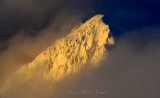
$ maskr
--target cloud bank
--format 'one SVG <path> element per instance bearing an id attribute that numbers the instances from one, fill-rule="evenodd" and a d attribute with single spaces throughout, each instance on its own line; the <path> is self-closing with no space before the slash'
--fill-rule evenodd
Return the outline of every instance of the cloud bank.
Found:
<path id="1" fill-rule="evenodd" d="M 135 35 L 135 37 L 129 35 L 119 40 L 114 48 L 110 50 L 109 54 L 105 61 L 101 62 L 98 67 L 92 68 L 88 65 L 78 73 L 70 76 L 66 78 L 66 80 L 53 84 L 53 83 L 40 80 L 26 81 L 25 83 L 22 78 L 17 76 L 13 83 L 14 83 L 13 87 L 5 94 L 4 98 L 29 98 L 27 97 L 34 98 L 71 98 L 107 98 L 105 97 L 112 98 L 125 98 L 123 97 L 132 98 L 157 98 L 160 96 L 159 93 L 160 86 L 159 85 L 160 81 L 159 76 L 160 72 L 159 71 L 160 65 L 159 67 L 160 61 L 159 62 L 160 55 L 159 51 L 160 49 L 159 40 L 148 37 L 147 41 L 143 40 L 135 40 L 139 35 Z M 137 32 L 150 32 L 147 30 L 151 30 L 153 34 L 157 34 L 153 32 L 160 32 L 155 29 L 147 28 L 147 29 L 136 31 Z M 137 47 L 142 45 L 144 42 L 143 47 Z M 156 37 L 159 35 L 155 35 Z"/>
<path id="2" fill-rule="evenodd" d="M 86 68 L 80 73 L 76 76 L 70 79 L 66 82 L 66 81 L 59 84 L 59 88 L 56 92 L 55 90 L 55 96 L 53 93 L 53 97 L 57 97 L 64 98 L 62 97 L 73 98 L 125 98 L 123 97 L 130 98 L 157 98 L 160 96 L 159 92 L 160 86 L 160 81 L 159 77 L 160 73 L 159 70 L 160 66 L 160 55 L 159 51 L 160 49 L 160 45 L 158 44 L 160 40 L 156 39 L 158 36 L 159 29 L 157 28 L 144 28 L 146 29 L 135 31 L 139 34 L 142 33 L 147 34 L 147 32 L 149 32 L 153 34 L 152 36 L 145 37 L 147 40 L 144 39 L 138 40 L 138 36 L 143 36 L 141 35 L 136 35 L 136 33 L 130 35 L 127 35 L 127 38 L 124 38 L 118 41 L 116 47 L 110 50 L 110 51 L 107 58 L 107 62 L 105 61 L 101 63 L 97 69 L 88 69 Z M 152 38 L 155 37 L 155 39 Z"/>

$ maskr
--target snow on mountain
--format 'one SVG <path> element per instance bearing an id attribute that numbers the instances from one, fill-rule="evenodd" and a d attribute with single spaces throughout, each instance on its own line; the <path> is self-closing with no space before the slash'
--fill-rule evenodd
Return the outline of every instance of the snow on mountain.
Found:
<path id="1" fill-rule="evenodd" d="M 95 16 L 78 27 L 74 28 L 71 32 L 71 33 L 64 37 L 59 39 L 53 43 L 53 45 L 48 48 L 43 52 L 39 55 L 38 54 L 37 58 L 30 63 L 23 66 L 17 73 L 23 75 L 26 79 L 37 78 L 41 78 L 45 80 L 51 80 L 55 81 L 57 80 L 61 80 L 65 77 L 64 76 L 75 72 L 79 70 L 87 63 L 91 63 L 94 65 L 101 61 L 104 55 L 106 50 L 104 46 L 105 45 L 114 44 L 113 36 L 112 38 L 109 34 L 110 32 L 109 26 L 105 24 L 102 20 L 103 15 L 97 15 Z"/>

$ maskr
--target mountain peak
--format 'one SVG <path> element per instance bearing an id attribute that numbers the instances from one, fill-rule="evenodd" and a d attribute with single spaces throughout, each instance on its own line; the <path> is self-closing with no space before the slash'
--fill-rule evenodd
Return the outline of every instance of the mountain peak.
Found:
<path id="1" fill-rule="evenodd" d="M 105 24 L 102 20 L 103 15 L 97 15 L 95 16 L 78 27 L 73 29 L 70 34 L 69 34 L 65 37 L 61 38 L 54 42 L 52 46 L 48 47 L 44 52 L 37 56 L 37 58 L 30 63 L 23 66 L 18 72 L 18 74 L 25 75 L 23 76 L 27 78 L 25 79 L 38 78 L 48 80 L 53 80 L 53 81 L 57 80 L 61 80 L 67 75 L 78 71 L 84 66 L 88 63 L 92 63 L 94 65 L 101 61 L 103 57 L 105 54 L 106 50 L 104 46 L 105 44 L 109 45 L 114 43 L 113 37 L 112 39 L 109 35 L 110 31 L 109 26 Z"/>
<path id="2" fill-rule="evenodd" d="M 87 21 L 98 21 L 103 20 L 101 19 L 105 16 L 101 14 L 99 14 L 92 17 L 92 18 Z"/>

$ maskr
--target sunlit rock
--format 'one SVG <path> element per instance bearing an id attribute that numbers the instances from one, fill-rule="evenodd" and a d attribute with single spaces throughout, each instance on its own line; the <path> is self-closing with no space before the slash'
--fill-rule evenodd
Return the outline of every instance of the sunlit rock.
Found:
<path id="1" fill-rule="evenodd" d="M 110 31 L 109 26 L 105 24 L 102 20 L 103 15 L 97 15 L 95 16 L 78 27 L 74 28 L 71 32 L 71 33 L 64 37 L 59 39 L 53 43 L 53 45 L 48 48 L 43 52 L 39 55 L 38 54 L 37 58 L 30 63 L 23 66 L 17 73 L 21 75 L 27 79 L 37 78 L 47 80 L 52 80 L 54 81 L 58 80 L 62 80 L 65 76 L 66 75 L 73 73 L 79 70 L 87 63 L 92 63 L 92 65 L 94 65 L 101 61 L 104 55 L 106 50 L 104 46 L 105 45 L 114 44 L 114 40 L 112 36 L 109 36 Z"/>

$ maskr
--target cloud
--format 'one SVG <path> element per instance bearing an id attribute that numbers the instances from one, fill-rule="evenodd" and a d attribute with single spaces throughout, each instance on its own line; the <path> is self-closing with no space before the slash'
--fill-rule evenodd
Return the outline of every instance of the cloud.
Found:
<path id="1" fill-rule="evenodd" d="M 140 48 L 136 47 L 140 45 L 143 43 L 137 43 L 137 41 L 135 41 L 136 37 L 130 36 L 127 36 L 127 39 L 125 38 L 117 43 L 116 47 L 109 52 L 107 59 L 107 61 L 103 61 L 99 66 L 98 68 L 94 69 L 88 69 L 86 68 L 81 72 L 77 75 L 59 84 L 57 89 L 55 90 L 55 94 L 53 94 L 53 98 L 54 97 L 64 98 L 62 97 L 71 98 L 123 98 L 143 98 L 141 97 L 148 98 L 157 98 L 160 96 L 159 92 L 160 86 L 160 81 L 159 77 L 160 73 L 159 70 L 160 66 L 160 55 L 159 51 L 160 49 L 160 45 L 158 44 L 160 40 L 154 39 L 151 38 L 154 36 L 146 38 L 148 39 L 147 43 Z M 149 30 L 153 31 L 149 33 L 155 34 L 155 36 L 157 36 L 155 32 L 159 32 L 158 29 L 152 28 L 148 28 L 138 31 L 140 32 L 144 31 L 143 33 Z M 128 40 L 128 37 L 131 39 L 134 38 L 134 40 Z M 103 93 L 96 93 L 97 90 Z M 83 93 L 85 92 L 90 92 L 88 93 Z M 141 42 L 143 42 L 144 43 L 142 39 Z"/>
<path id="2" fill-rule="evenodd" d="M 54 84 L 51 82 L 41 81 L 36 79 L 31 81 L 23 82 L 22 77 L 18 77 L 14 82 L 13 88 L 9 90 L 4 98 L 10 98 L 12 95 L 12 98 L 40 98 L 77 98 L 107 98 L 105 97 L 112 98 L 125 98 L 123 97 L 132 98 L 143 98 L 141 97 L 150 98 L 155 98 L 159 96 L 159 89 L 160 89 L 159 85 L 160 81 L 159 77 L 160 71 L 159 73 L 160 55 L 159 51 L 160 49 L 160 45 L 158 44 L 160 40 L 155 39 L 155 40 L 149 37 L 147 38 L 148 40 L 144 46 L 143 44 L 143 48 L 137 48 L 143 43 L 136 43 L 138 42 L 142 42 L 145 40 L 137 41 L 136 42 L 137 34 L 134 38 L 133 35 L 125 37 L 118 41 L 116 47 L 110 50 L 107 58 L 106 56 L 106 61 L 101 62 L 98 67 L 94 68 L 89 64 L 83 69 L 79 72 L 75 74 L 68 77 L 63 81 L 58 82 Z M 139 32 L 151 30 L 153 35 L 157 36 L 155 32 L 160 29 L 151 28 L 138 31 Z"/>
<path id="3" fill-rule="evenodd" d="M 43 0 L 1 0 L 0 7 L 0 12 L 1 16 L 0 17 L 0 85 L 3 85 L 4 80 L 19 67 L 24 64 L 30 62 L 40 53 L 49 46 L 57 39 L 69 33 L 71 29 L 72 28 L 81 22 L 82 18 L 85 18 L 91 15 L 90 11 L 90 7 L 89 0 L 47 0 L 49 1 Z"/>
<path id="4" fill-rule="evenodd" d="M 1 0 L 0 7 L 0 12 L 1 16 L 0 17 L 0 39 L 2 40 L 6 40 L 6 39 L 11 37 L 11 36 L 16 34 L 22 30 L 27 30 L 26 34 L 34 34 L 41 30 L 45 28 L 50 24 L 50 23 L 52 19 L 52 22 L 56 21 L 60 21 L 63 20 L 63 23 L 58 24 L 60 25 L 70 21 L 69 20 L 73 17 L 75 17 L 80 19 L 81 17 L 85 17 L 90 13 L 90 9 L 91 5 L 88 1 L 90 0 L 47 0 Z M 62 17 L 57 19 L 57 15 Z M 30 31 L 35 31 L 33 32 Z"/>

